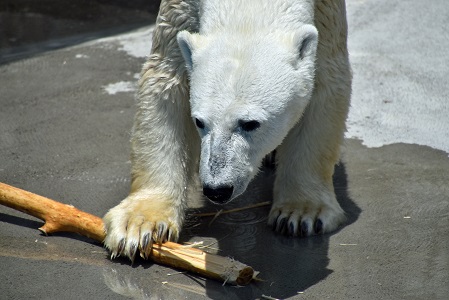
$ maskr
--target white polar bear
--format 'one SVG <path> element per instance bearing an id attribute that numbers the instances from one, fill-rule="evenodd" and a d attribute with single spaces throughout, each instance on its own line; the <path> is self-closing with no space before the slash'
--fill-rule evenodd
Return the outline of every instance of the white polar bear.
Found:
<path id="1" fill-rule="evenodd" d="M 147 258 L 153 242 L 177 240 L 183 222 L 187 199 L 201 196 L 195 187 L 198 181 L 202 184 L 204 194 L 214 202 L 224 203 L 243 193 L 251 179 L 256 175 L 264 157 L 276 149 L 276 174 L 272 207 L 267 221 L 275 231 L 293 236 L 303 236 L 335 230 L 345 219 L 343 211 L 336 200 L 332 179 L 334 166 L 338 159 L 344 132 L 351 90 L 351 76 L 347 47 L 347 27 L 344 0 L 206 0 L 202 1 L 182 0 L 162 1 L 153 40 L 152 54 L 143 68 L 138 95 L 138 106 L 132 137 L 132 189 L 130 195 L 117 206 L 111 209 L 104 218 L 107 235 L 105 243 L 112 256 L 123 255 L 133 260 L 138 249 L 142 257 Z"/>

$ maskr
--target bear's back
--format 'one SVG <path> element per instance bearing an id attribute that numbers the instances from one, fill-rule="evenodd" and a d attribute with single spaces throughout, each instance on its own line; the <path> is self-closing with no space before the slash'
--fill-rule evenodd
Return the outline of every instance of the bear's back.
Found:
<path id="1" fill-rule="evenodd" d="M 200 2 L 200 34 L 208 34 L 223 30 L 228 32 L 283 31 L 289 31 L 297 29 L 304 24 L 313 24 L 314 1 L 308 0 L 304 0 L 300 1 L 296 0 L 276 1 L 270 0 L 229 0 L 225 1 L 219 0 L 206 0 Z"/>

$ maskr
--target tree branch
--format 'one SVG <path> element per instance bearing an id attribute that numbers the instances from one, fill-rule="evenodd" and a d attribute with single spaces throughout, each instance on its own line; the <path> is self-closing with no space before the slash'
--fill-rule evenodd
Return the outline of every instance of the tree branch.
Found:
<path id="1" fill-rule="evenodd" d="M 74 232 L 93 239 L 99 242 L 103 243 L 105 236 L 104 225 L 102 219 L 96 216 L 89 214 L 78 209 L 71 205 L 64 204 L 11 186 L 0 182 L 0 204 L 7 206 L 38 218 L 46 222 L 39 230 L 47 235 L 58 232 Z M 162 264 L 196 273 L 208 278 L 219 280 L 229 284 L 246 285 L 250 283 L 258 274 L 251 267 L 227 257 L 210 254 L 199 249 L 193 248 L 170 242 L 167 242 L 160 245 L 154 244 L 150 255 L 150 259 L 157 263 Z"/>

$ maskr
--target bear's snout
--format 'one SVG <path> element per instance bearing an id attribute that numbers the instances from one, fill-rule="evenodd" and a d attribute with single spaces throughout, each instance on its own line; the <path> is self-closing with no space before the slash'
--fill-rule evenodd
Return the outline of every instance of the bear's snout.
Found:
<path id="1" fill-rule="evenodd" d="M 213 202 L 219 204 L 223 204 L 229 201 L 233 193 L 234 187 L 229 185 L 230 186 L 220 186 L 216 187 L 206 186 L 203 187 L 203 194 Z"/>

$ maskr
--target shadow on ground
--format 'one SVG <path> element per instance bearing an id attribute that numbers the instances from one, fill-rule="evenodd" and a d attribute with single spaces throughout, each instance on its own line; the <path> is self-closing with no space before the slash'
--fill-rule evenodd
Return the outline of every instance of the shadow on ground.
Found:
<path id="1" fill-rule="evenodd" d="M 160 1 L 156 0 L 135 0 L 131 1 L 119 0 L 106 1 L 102 0 L 79 0 L 75 1 L 65 0 L 45 0 L 41 1 L 17 0 L 3 0 L 0 4 L 0 64 L 14 61 L 39 54 L 47 51 L 54 50 L 116 34 L 122 33 L 154 23 L 158 12 Z"/>
<path id="2" fill-rule="evenodd" d="M 265 206 L 221 215 L 214 220 L 210 217 L 204 218 L 190 217 L 180 241 L 202 241 L 209 246 L 209 251 L 234 258 L 251 266 L 259 272 L 261 281 L 252 283 L 244 288 L 238 288 L 230 286 L 223 286 L 218 282 L 210 280 L 205 281 L 190 274 L 186 275 L 197 284 L 189 286 L 172 283 L 156 292 L 148 283 L 148 278 L 143 282 L 137 278 L 132 278 L 128 272 L 122 275 L 114 269 L 105 270 L 104 275 L 106 284 L 114 291 L 124 296 L 131 295 L 138 298 L 143 295 L 165 299 L 177 299 L 189 293 L 192 298 L 196 295 L 202 295 L 212 299 L 257 299 L 263 294 L 283 298 L 294 296 L 323 280 L 333 272 L 328 268 L 329 260 L 328 253 L 330 234 L 305 238 L 291 238 L 274 234 L 266 224 L 269 206 Z M 246 193 L 225 207 L 217 206 L 206 202 L 200 212 L 211 212 L 248 206 L 252 204 L 271 200 L 272 186 L 274 178 L 274 172 L 270 170 L 264 170 L 252 183 Z M 348 184 L 345 164 L 341 163 L 335 167 L 334 181 L 336 194 L 339 202 L 347 213 L 348 221 L 343 227 L 350 225 L 357 220 L 361 210 L 352 200 L 348 194 Z M 149 267 L 148 262 L 138 261 L 144 267 Z M 119 260 L 119 264 L 127 263 L 126 260 Z M 138 284 L 139 280 L 143 285 Z"/>

